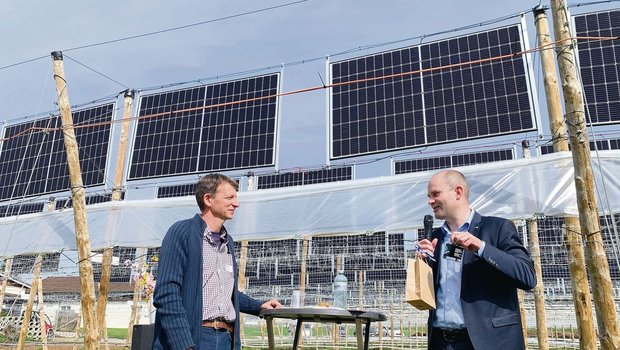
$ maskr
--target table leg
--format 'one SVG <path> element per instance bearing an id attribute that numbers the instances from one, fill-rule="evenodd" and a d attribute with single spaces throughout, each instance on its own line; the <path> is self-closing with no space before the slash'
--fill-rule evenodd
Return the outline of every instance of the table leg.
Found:
<path id="1" fill-rule="evenodd" d="M 269 347 L 270 350 L 275 350 L 274 330 L 273 327 L 273 317 L 267 316 L 265 318 L 267 326 L 268 343 Z"/>
<path id="2" fill-rule="evenodd" d="M 372 321 L 368 320 L 366 322 L 365 332 L 364 337 L 365 337 L 364 344 L 364 350 L 368 350 L 369 348 L 369 335 L 371 326 L 371 322 Z"/>
<path id="3" fill-rule="evenodd" d="M 300 335 L 304 326 L 303 324 L 303 320 L 301 319 L 297 319 L 295 334 L 293 344 L 292 350 L 297 350 L 300 337 Z"/>
<path id="4" fill-rule="evenodd" d="M 357 343 L 357 348 L 358 350 L 362 350 L 364 348 L 363 337 L 362 324 L 360 319 L 356 319 L 355 322 L 356 330 L 355 335 L 356 333 Z"/>

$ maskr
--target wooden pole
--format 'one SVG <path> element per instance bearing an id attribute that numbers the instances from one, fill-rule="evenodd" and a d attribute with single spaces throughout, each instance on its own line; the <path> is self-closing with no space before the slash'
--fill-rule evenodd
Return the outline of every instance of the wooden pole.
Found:
<path id="1" fill-rule="evenodd" d="M 63 130 L 64 144 L 66 149 L 72 198 L 76 239 L 79 263 L 79 272 L 81 284 L 81 304 L 85 327 L 84 337 L 85 349 L 89 350 L 97 348 L 99 334 L 97 330 L 97 317 L 95 307 L 95 292 L 92 263 L 89 257 L 91 250 L 86 215 L 86 209 L 84 188 L 81 176 L 78 147 L 74 130 L 71 110 L 69 102 L 66 81 L 64 77 L 63 59 L 61 51 L 52 52 L 54 75 L 59 102 L 59 107 Z"/>
<path id="2" fill-rule="evenodd" d="M 598 208 L 596 201 L 589 143 L 584 110 L 584 104 L 580 82 L 578 78 L 575 64 L 574 43 L 571 38 L 570 23 L 565 0 L 552 0 L 551 3 L 556 41 L 560 42 L 556 51 L 563 89 L 566 112 L 566 122 L 568 126 L 573 157 L 575 183 L 577 195 L 577 202 L 581 232 L 586 241 L 585 248 L 587 267 L 591 280 L 599 333 L 599 337 L 602 349 L 620 349 L 620 335 L 608 262 L 604 248 L 600 228 Z"/>
<path id="3" fill-rule="evenodd" d="M 139 316 L 138 313 L 139 308 L 142 294 L 139 276 L 135 281 L 133 295 L 133 301 L 132 303 L 130 321 L 128 327 L 127 337 L 126 344 L 128 345 L 132 343 L 133 330 L 133 326 L 138 323 L 137 321 Z M 145 253 L 146 253 L 144 248 L 140 248 L 138 252 L 139 256 L 138 263 L 138 272 L 144 265 Z"/>
<path id="4" fill-rule="evenodd" d="M 30 323 L 34 300 L 36 295 L 37 295 L 38 283 L 40 275 L 42 260 L 42 254 L 38 254 L 35 261 L 34 266 L 34 275 L 29 294 L 29 297 L 23 317 L 18 342 L 16 349 L 19 350 L 23 350 L 25 347 L 25 343 Z"/>
<path id="5" fill-rule="evenodd" d="M 111 198 L 112 201 L 120 201 L 122 196 L 123 174 L 125 163 L 132 106 L 134 94 L 133 91 L 128 89 L 124 95 L 124 108 L 123 119 L 121 125 L 121 131 L 116 166 L 114 185 Z M 100 336 L 105 345 L 105 349 L 109 349 L 106 319 L 106 311 L 113 256 L 113 247 L 108 247 L 103 250 L 102 257 L 102 270 L 99 285 L 99 292 L 97 302 L 97 317 L 99 324 Z"/>
<path id="6" fill-rule="evenodd" d="M 48 341 L 46 327 L 46 320 L 44 307 L 43 296 L 42 279 L 39 273 L 37 288 L 39 313 L 39 317 L 41 333 L 42 350 L 48 350 Z"/>
<path id="7" fill-rule="evenodd" d="M 358 306 L 361 311 L 363 308 L 364 295 L 363 292 L 364 288 L 363 279 L 363 271 L 359 270 L 358 273 Z"/>
<path id="8" fill-rule="evenodd" d="M 305 299 L 306 277 L 307 263 L 308 253 L 308 249 L 309 241 L 310 237 L 302 237 L 302 249 L 300 269 L 300 304 L 305 306 Z M 304 337 L 300 336 L 298 341 L 298 345 L 301 346 L 303 338 Z M 301 332 L 302 335 L 304 330 L 302 327 Z"/>
<path id="9" fill-rule="evenodd" d="M 529 249 L 531 256 L 534 261 L 534 265 L 536 273 L 537 281 L 536 287 L 534 289 L 534 294 L 536 314 L 536 323 L 538 346 L 539 350 L 549 350 L 547 324 L 546 320 L 545 307 L 544 286 L 542 280 L 541 253 L 540 249 L 538 231 L 538 227 L 536 219 L 527 220 L 530 247 L 529 245 Z"/>
<path id="10" fill-rule="evenodd" d="M 5 260 L 5 265 L 4 274 L 0 288 L 0 307 L 2 307 L 3 306 L 6 289 L 8 282 L 9 277 L 11 272 L 13 258 L 8 258 L 6 259 Z"/>
<path id="11" fill-rule="evenodd" d="M 581 230 L 578 218 L 565 217 L 565 225 L 571 229 L 564 230 L 564 239 L 567 249 L 567 254 L 571 279 L 571 288 L 575 310 L 577 327 L 580 335 L 580 349 L 596 349 L 597 341 L 593 317 L 590 289 L 587 276 L 584 251 L 581 236 L 578 234 Z M 550 46 L 552 43 L 547 16 L 544 7 L 535 7 L 534 12 L 539 46 L 550 47 L 541 51 L 541 61 L 544 80 L 544 85 L 554 152 L 568 151 L 567 130 L 565 126 L 557 77 L 558 76 L 552 51 Z M 548 336 L 543 341 L 541 331 L 546 332 L 546 325 L 540 325 L 537 317 L 537 326 L 539 346 L 548 346 Z M 535 290 L 535 298 L 544 297 L 543 291 Z M 544 300 L 536 302 L 544 306 Z M 537 316 L 539 315 L 538 309 L 541 305 L 537 305 Z M 540 279 L 537 288 L 541 285 Z M 538 236 L 536 223 L 536 236 Z M 536 274 L 540 276 L 538 269 Z M 540 250 L 538 253 L 540 261 Z"/>
<path id="12" fill-rule="evenodd" d="M 238 278 L 238 287 L 241 292 L 245 292 L 247 283 L 246 276 L 247 261 L 248 251 L 248 242 L 249 241 L 245 240 L 241 242 L 241 248 L 239 265 Z M 244 315 L 240 313 L 240 324 L 241 326 L 239 330 L 240 332 L 240 338 L 242 341 L 242 343 L 245 338 L 244 329 Z"/>
<path id="13" fill-rule="evenodd" d="M 522 327 L 522 332 L 524 341 L 525 349 L 527 349 L 528 341 L 527 323 L 526 317 L 525 300 L 524 291 L 520 289 L 517 289 L 517 294 L 519 306 L 520 315 Z M 524 155 L 527 159 L 529 156 L 529 147 L 526 147 L 528 141 L 524 141 Z M 513 220 L 514 226 L 519 227 L 522 223 L 518 220 Z M 525 244 L 527 242 L 527 238 L 524 233 L 523 240 Z"/>

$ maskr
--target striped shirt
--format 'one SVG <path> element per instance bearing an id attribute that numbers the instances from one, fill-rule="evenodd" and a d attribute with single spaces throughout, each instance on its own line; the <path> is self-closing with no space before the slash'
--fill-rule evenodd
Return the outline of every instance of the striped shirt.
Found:
<path id="1" fill-rule="evenodd" d="M 235 252 L 229 252 L 227 233 L 223 226 L 220 233 L 221 240 L 221 244 L 216 244 L 211 235 L 212 232 L 207 224 L 203 236 L 203 274 L 202 278 L 203 282 L 202 294 L 203 304 L 203 320 L 222 320 L 228 322 L 232 322 L 237 318 L 232 300 L 232 296 L 234 285 L 234 276 L 232 255 Z"/>

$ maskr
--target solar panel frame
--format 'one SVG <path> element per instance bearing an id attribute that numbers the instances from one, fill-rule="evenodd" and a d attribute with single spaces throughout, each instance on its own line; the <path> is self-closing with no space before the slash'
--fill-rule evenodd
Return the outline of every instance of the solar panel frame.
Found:
<path id="1" fill-rule="evenodd" d="M 49 116 L 5 126 L 3 133 L 4 140 L 0 146 L 0 162 L 3 166 L 0 172 L 0 201 L 46 194 L 68 190 L 70 186 L 69 176 L 60 118 L 57 114 Z M 111 125 L 115 112 L 115 101 L 101 105 L 74 111 L 72 113 L 80 161 L 83 183 L 85 187 L 103 185 L 106 179 L 105 175 L 108 164 L 108 155 L 110 151 Z"/>
<path id="2" fill-rule="evenodd" d="M 492 162 L 515 159 L 515 152 L 514 148 L 505 148 L 486 151 L 467 153 L 460 153 L 440 156 L 393 161 L 392 168 L 392 173 L 396 175 L 414 172 L 436 170 L 452 168 L 470 165 L 487 163 Z"/>
<path id="3" fill-rule="evenodd" d="M 596 140 L 589 140 L 590 150 L 615 150 L 620 149 L 620 139 L 598 139 Z M 538 147 L 538 153 L 541 155 L 549 154 L 554 152 L 552 144 L 546 144 Z M 569 151 L 572 145 L 568 144 Z"/>
<path id="4" fill-rule="evenodd" d="M 576 50 L 580 75 L 583 88 L 587 121 L 595 125 L 615 124 L 620 122 L 620 71 L 618 64 L 620 57 L 620 44 L 615 40 L 577 40 Z M 573 25 L 577 37 L 620 37 L 620 9 L 614 9 L 572 16 Z"/>
<path id="5" fill-rule="evenodd" d="M 127 180 L 133 180 L 219 171 L 234 170 L 275 165 L 277 156 L 277 131 L 279 116 L 279 106 L 280 72 L 261 75 L 207 85 L 140 96 L 137 125 L 134 130 L 132 151 Z M 153 135 L 161 135 L 158 140 Z"/>
<path id="6" fill-rule="evenodd" d="M 436 41 L 339 61 L 328 64 L 328 75 L 332 85 L 328 94 L 329 156 L 332 160 L 456 141 L 482 138 L 537 130 L 536 110 L 537 106 L 531 96 L 533 77 L 525 55 L 514 55 L 527 48 L 527 37 L 523 35 L 523 23 L 507 26 Z M 500 60 L 477 64 L 462 64 L 467 62 L 499 56 L 507 55 Z M 389 76 L 403 72 L 419 72 L 402 76 Z M 476 76 L 494 78 L 477 81 Z M 462 46 L 468 50 L 451 51 Z M 448 65 L 459 65 L 450 68 L 438 69 Z M 495 97 L 489 95 L 489 91 L 496 92 Z M 484 117 L 478 117 L 479 111 L 483 111 Z M 504 39 L 508 39 L 508 43 L 500 43 Z M 375 80 L 379 76 L 388 77 Z M 473 46 L 481 49 L 469 49 Z"/>
<path id="7" fill-rule="evenodd" d="M 286 187 L 323 183 L 330 182 L 351 180 L 353 177 L 353 166 L 343 166 L 341 167 L 333 167 L 324 169 L 288 172 L 258 176 L 257 183 L 257 190 Z"/>

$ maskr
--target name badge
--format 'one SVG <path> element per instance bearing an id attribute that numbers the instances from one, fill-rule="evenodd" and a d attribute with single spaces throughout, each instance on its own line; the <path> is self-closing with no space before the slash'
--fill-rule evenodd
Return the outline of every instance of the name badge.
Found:
<path id="1" fill-rule="evenodd" d="M 230 273 L 234 272 L 233 271 L 233 269 L 232 265 L 226 265 L 226 271 Z"/>

